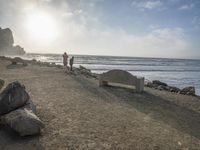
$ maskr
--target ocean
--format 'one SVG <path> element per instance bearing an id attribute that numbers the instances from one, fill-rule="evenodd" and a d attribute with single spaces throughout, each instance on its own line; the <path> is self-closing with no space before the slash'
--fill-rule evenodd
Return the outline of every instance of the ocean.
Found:
<path id="1" fill-rule="evenodd" d="M 131 57 L 126 57 L 106 56 L 102 56 L 80 55 L 72 55 L 75 57 L 74 62 L 74 66 L 79 68 L 79 64 L 89 69 L 95 73 L 100 73 L 105 72 L 112 69 L 120 69 L 125 70 L 129 72 L 134 75 L 141 76 L 145 77 L 146 80 L 159 80 L 168 84 L 168 85 L 175 86 L 181 88 L 188 86 L 194 86 L 196 91 L 196 95 L 200 95 L 200 60 L 184 59 L 180 59 L 158 58 L 153 58 Z M 58 55 L 59 54 L 27 54 L 21 57 L 27 59 L 34 59 L 39 60 L 45 62 L 49 62 L 58 64 L 62 64 L 62 54 Z"/>

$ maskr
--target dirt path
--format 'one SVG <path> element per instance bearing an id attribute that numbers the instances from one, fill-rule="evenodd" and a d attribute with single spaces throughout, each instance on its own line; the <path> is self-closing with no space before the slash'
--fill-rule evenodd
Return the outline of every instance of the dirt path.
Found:
<path id="1" fill-rule="evenodd" d="M 68 149 L 72 150 L 83 149 L 114 149 L 112 150 L 123 149 L 154 150 L 172 150 L 176 149 L 189 150 L 200 150 L 200 102 L 199 98 L 177 95 L 148 89 L 142 94 L 133 93 L 129 90 L 109 87 L 102 88 L 98 87 L 97 81 L 78 76 L 66 75 L 62 69 L 34 66 L 28 66 L 23 68 L 11 69 L 7 69 L 1 64 L 0 78 L 5 79 L 7 83 L 16 79 L 24 83 L 32 99 L 37 106 L 38 115 L 46 124 L 41 136 L 25 138 L 20 138 L 11 132 L 5 132 L 4 128 L 0 128 L 0 147 L 4 149 L 27 149 L 31 150 L 40 149 L 54 150 L 61 149 Z"/>

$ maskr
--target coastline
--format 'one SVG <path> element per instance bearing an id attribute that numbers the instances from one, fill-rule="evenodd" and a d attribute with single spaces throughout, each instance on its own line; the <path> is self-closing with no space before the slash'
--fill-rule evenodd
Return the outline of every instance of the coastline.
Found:
<path id="1" fill-rule="evenodd" d="M 0 143 L 0 147 L 12 149 L 21 143 L 18 149 L 67 149 L 128 149 L 132 148 L 141 149 L 191 149 L 200 148 L 200 129 L 199 125 L 200 109 L 200 101 L 199 97 L 183 95 L 180 94 L 157 90 L 152 88 L 145 87 L 145 92 L 141 94 L 134 93 L 130 90 L 116 87 L 108 87 L 102 88 L 98 86 L 98 78 L 95 73 L 91 77 L 87 71 L 76 70 L 76 73 L 65 72 L 62 66 L 54 64 L 44 63 L 33 60 L 27 60 L 27 66 L 20 65 L 12 66 L 10 60 L 0 57 L 0 79 L 3 79 L 7 84 L 12 81 L 18 80 L 24 84 L 36 106 L 38 111 L 38 115 L 45 124 L 45 128 L 41 136 L 27 139 L 20 138 L 16 135 L 11 135 L 16 138 L 11 138 L 5 133 L 3 128 L 0 128 Z"/>
<path id="2" fill-rule="evenodd" d="M 196 89 L 196 87 L 190 85 L 186 85 L 181 87 L 180 86 L 176 86 L 176 83 L 174 83 L 175 85 L 168 84 L 168 82 L 163 82 L 162 80 L 154 79 L 156 78 L 149 80 L 151 79 L 147 79 L 146 76 L 142 76 L 140 77 L 145 77 L 145 86 L 147 87 L 156 89 L 162 91 L 166 91 L 174 93 L 177 93 L 185 95 L 191 95 L 195 96 L 200 97 L 199 93 L 199 89 Z M 34 57 L 32 58 L 30 57 L 18 56 L 13 55 L 12 57 L 4 56 L 0 56 L 6 60 L 13 60 L 14 58 L 18 58 L 25 62 L 26 63 L 28 63 L 36 65 L 36 64 L 40 66 L 55 67 L 62 69 L 63 69 L 62 63 L 58 63 L 51 61 L 50 62 L 48 61 L 43 60 L 43 61 L 39 59 Z M 81 63 L 77 63 L 79 64 L 75 64 L 74 70 L 74 71 L 70 73 L 75 74 L 82 74 L 86 76 L 86 77 L 90 76 L 94 78 L 98 79 L 98 76 L 103 73 L 101 72 L 97 72 L 93 70 L 91 70 L 84 66 L 83 67 Z M 75 55 L 78 56 L 80 56 L 87 57 L 91 55 Z M 47 55 L 51 55 L 53 56 L 55 54 L 45 54 Z M 39 56 L 42 54 L 33 54 Z M 133 70 L 139 72 L 141 71 L 139 70 Z M 137 77 L 137 73 L 132 75 L 136 75 Z M 152 84 L 155 82 L 156 82 L 156 84 Z M 101 56 L 97 56 L 95 57 L 99 57 Z M 109 57 L 111 56 L 107 56 L 105 57 Z M 168 59 L 170 58 L 166 58 L 164 59 Z M 152 70 L 148 70 L 146 71 L 150 71 Z M 187 89 L 186 90 L 186 91 L 183 90 Z M 112 56 L 115 57 L 117 56 Z M 158 58 L 153 58 L 156 59 Z M 143 71 L 145 70 L 140 70 Z M 108 69 L 107 71 L 109 71 Z M 128 72 L 130 72 L 129 70 Z M 61 58 L 61 55 L 60 56 Z"/>
<path id="3" fill-rule="evenodd" d="M 170 86 L 173 86 L 181 89 L 188 86 L 192 86 L 196 88 L 195 89 L 196 95 L 200 95 L 200 85 L 199 81 L 200 71 L 198 66 L 200 65 L 200 61 L 196 60 L 183 60 L 171 59 L 167 60 L 165 59 L 151 58 L 153 59 L 130 57 L 131 58 L 123 57 L 109 57 L 111 56 L 105 57 L 100 56 L 74 55 L 70 55 L 75 57 L 74 66 L 78 68 L 80 64 L 93 72 L 99 74 L 108 71 L 112 69 L 118 69 L 125 70 L 129 72 L 134 75 L 139 76 L 145 77 L 147 81 L 159 80 L 166 83 Z M 51 63 L 55 63 L 62 66 L 62 55 L 51 54 L 51 55 L 47 54 L 43 55 L 44 54 L 27 54 L 19 57 L 30 60 L 34 59 L 38 61 Z"/>

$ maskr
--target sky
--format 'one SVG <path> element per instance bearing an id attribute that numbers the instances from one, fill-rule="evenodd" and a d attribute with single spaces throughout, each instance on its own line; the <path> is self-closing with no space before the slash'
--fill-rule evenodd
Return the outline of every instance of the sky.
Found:
<path id="1" fill-rule="evenodd" d="M 27 52 L 42 53 L 62 53 L 66 51 L 71 54 L 105 55 L 143 57 L 187 58 L 200 59 L 200 0 L 0 0 L 0 27 L 5 28 L 9 27 L 13 32 L 15 40 L 15 44 L 24 47 Z"/>

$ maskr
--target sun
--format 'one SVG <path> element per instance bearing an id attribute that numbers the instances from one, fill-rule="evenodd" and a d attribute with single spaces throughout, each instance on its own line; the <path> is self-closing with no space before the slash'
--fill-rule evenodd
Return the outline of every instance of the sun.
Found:
<path id="1" fill-rule="evenodd" d="M 35 13 L 31 13 L 28 15 L 27 16 L 26 26 L 29 37 L 30 38 L 38 42 L 50 42 L 54 40 L 57 36 L 58 32 L 58 27 L 57 29 L 56 21 L 50 14 L 43 12 L 33 12 Z"/>

